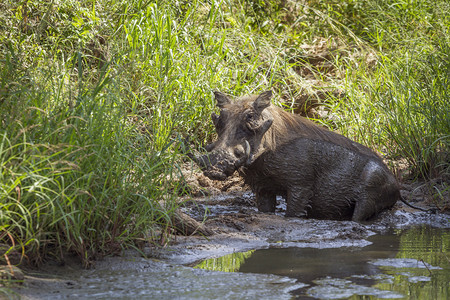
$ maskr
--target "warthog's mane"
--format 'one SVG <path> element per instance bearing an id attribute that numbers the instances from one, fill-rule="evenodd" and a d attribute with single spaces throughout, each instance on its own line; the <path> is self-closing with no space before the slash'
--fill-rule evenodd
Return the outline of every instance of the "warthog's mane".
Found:
<path id="1" fill-rule="evenodd" d="M 273 123 L 264 135 L 261 141 L 265 148 L 276 152 L 276 148 L 295 139 L 302 138 L 313 140 L 328 142 L 345 148 L 355 152 L 380 159 L 380 158 L 374 151 L 339 134 L 326 128 L 316 124 L 308 119 L 298 115 L 290 113 L 277 106 L 272 104 L 265 109 L 273 115 Z M 258 97 L 258 95 L 251 95 L 239 98 L 226 106 L 227 110 L 233 115 L 237 115 L 252 107 L 253 103 Z"/>
<path id="2" fill-rule="evenodd" d="M 264 135 L 262 139 L 262 143 L 266 149 L 275 151 L 277 147 L 296 139 L 301 138 L 306 138 L 311 140 L 326 141 L 343 147 L 352 151 L 373 157 L 380 158 L 374 151 L 339 134 L 317 124 L 301 116 L 287 112 L 281 108 L 272 104 L 266 108 L 273 116 L 273 124 Z M 234 115 L 244 111 L 252 106 L 253 102 L 257 99 L 258 95 L 252 95 L 240 98 L 239 97 L 238 101 L 234 101 L 227 107 Z"/>
<path id="3" fill-rule="evenodd" d="M 318 125 L 304 117 L 287 112 L 276 106 L 272 105 L 267 108 L 272 113 L 274 120 L 272 125 L 264 136 L 266 145 L 273 145 L 273 147 L 289 142 L 289 141 L 300 137 L 309 139 L 329 142 L 343 147 L 355 152 L 361 153 L 366 155 L 378 157 L 376 153 L 370 149 L 343 136 L 324 127 Z"/>

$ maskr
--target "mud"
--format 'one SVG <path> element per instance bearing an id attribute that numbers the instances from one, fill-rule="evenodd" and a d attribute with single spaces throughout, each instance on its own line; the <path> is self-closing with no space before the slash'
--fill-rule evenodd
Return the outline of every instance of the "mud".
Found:
<path id="1" fill-rule="evenodd" d="M 449 215 L 440 213 L 432 214 L 413 210 L 401 203 L 396 204 L 394 208 L 379 215 L 377 219 L 364 223 L 293 218 L 284 218 L 285 202 L 282 198 L 277 198 L 277 208 L 275 213 L 260 213 L 255 209 L 254 195 L 235 178 L 231 178 L 229 182 L 222 182 L 220 186 L 208 186 L 206 179 L 199 179 L 203 186 L 197 186 L 200 197 L 183 199 L 182 212 L 200 222 L 217 234 L 207 237 L 199 235 L 188 236 L 174 235 L 170 236 L 170 243 L 165 247 L 150 245 L 144 250 L 145 257 L 135 251 L 128 251 L 121 257 L 110 257 L 96 263 L 95 269 L 83 270 L 76 261 L 67 262 L 65 266 L 47 265 L 38 270 L 25 270 L 25 283 L 13 291 L 25 299 L 55 299 L 86 298 L 107 299 L 111 298 L 132 299 L 138 297 L 144 299 L 183 299 L 187 298 L 206 299 L 216 298 L 237 299 L 253 298 L 268 299 L 288 299 L 292 297 L 292 291 L 299 290 L 308 285 L 287 275 L 231 273 L 195 269 L 191 267 L 206 259 L 221 257 L 228 254 L 259 249 L 287 248 L 329 249 L 336 248 L 361 249 L 371 244 L 370 237 L 396 228 L 402 229 L 419 224 L 425 224 L 432 227 L 450 228 Z M 376 294 L 382 292 L 336 278 L 331 283 L 321 278 L 309 292 L 310 296 L 327 293 L 345 293 L 349 290 L 358 290 L 360 294 L 394 298 L 396 294 Z M 375 266 L 392 265 L 387 259 L 373 262 Z M 428 279 L 412 275 L 408 280 L 419 281 Z M 414 204 L 430 207 L 432 203 L 419 202 Z M 403 260 L 397 264 L 417 263 L 415 261 Z"/>
<path id="2" fill-rule="evenodd" d="M 255 299 L 262 290 L 266 292 L 266 299 L 289 299 L 291 290 L 305 286 L 295 280 L 273 275 L 229 273 L 200 270 L 182 266 L 169 264 L 164 262 L 151 259 L 146 259 L 129 253 L 123 257 L 107 258 L 97 263 L 95 269 L 89 270 L 82 270 L 72 264 L 63 268 L 54 266 L 46 266 L 37 272 L 28 275 L 24 287 L 15 290 L 21 295 L 21 299 L 213 299 L 217 297 L 227 299 Z"/>
<path id="3" fill-rule="evenodd" d="M 254 198 L 250 191 L 245 193 L 218 197 L 212 202 L 210 197 L 199 199 L 194 202 L 185 203 L 184 212 L 200 221 L 207 215 L 205 225 L 214 230 L 217 234 L 206 238 L 199 236 L 184 237 L 180 236 L 173 237 L 173 241 L 167 250 L 155 248 L 147 250 L 149 255 L 176 264 L 191 264 L 206 258 L 255 249 L 274 247 L 297 247 L 332 248 L 347 246 L 363 246 L 367 244 L 366 237 L 375 233 L 361 224 L 348 221 L 333 221 L 292 218 L 284 218 L 285 203 L 280 197 L 278 201 L 277 212 L 273 214 L 257 212 L 253 204 Z"/>
<path id="4" fill-rule="evenodd" d="M 281 248 L 293 247 L 321 249 L 325 248 L 362 247 L 369 245 L 367 238 L 375 234 L 396 228 L 400 229 L 421 224 L 443 228 L 450 227 L 450 218 L 448 214 L 424 212 L 412 209 L 400 202 L 392 209 L 384 212 L 375 219 L 364 223 L 360 223 L 349 221 L 339 221 L 293 218 L 284 217 L 286 206 L 285 201 L 281 197 L 277 197 L 277 208 L 275 213 L 261 213 L 256 210 L 254 196 L 250 191 L 238 192 L 208 196 L 185 202 L 182 211 L 218 233 L 210 237 L 194 236 L 172 236 L 172 242 L 167 249 L 155 248 L 148 249 L 147 254 L 171 263 L 188 265 L 207 258 L 221 256 L 236 252 L 243 252 L 254 249 L 260 249 L 276 247 Z M 424 203 L 419 203 L 425 208 L 432 207 Z"/>

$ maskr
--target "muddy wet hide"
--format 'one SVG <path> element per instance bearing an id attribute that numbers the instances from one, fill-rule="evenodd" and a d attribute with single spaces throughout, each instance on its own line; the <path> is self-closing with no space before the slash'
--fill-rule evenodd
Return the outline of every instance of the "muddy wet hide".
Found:
<path id="1" fill-rule="evenodd" d="M 224 181 L 228 176 L 220 169 L 214 166 L 211 167 L 205 171 L 204 170 L 204 175 L 214 180 Z"/>

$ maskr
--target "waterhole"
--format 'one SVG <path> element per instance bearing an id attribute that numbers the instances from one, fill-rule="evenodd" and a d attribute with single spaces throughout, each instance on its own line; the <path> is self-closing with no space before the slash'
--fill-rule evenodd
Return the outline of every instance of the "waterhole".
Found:
<path id="1" fill-rule="evenodd" d="M 78 264 L 50 265 L 38 270 L 27 270 L 25 283 L 14 290 L 21 299 L 201 299 L 378 299 L 450 299 L 450 232 L 448 216 L 423 216 L 419 214 L 397 213 L 391 217 L 387 217 L 376 223 L 364 225 L 346 222 L 288 219 L 280 232 L 261 224 L 253 235 L 246 234 L 236 239 L 236 230 L 225 239 L 212 236 L 210 245 L 205 238 L 191 245 L 181 242 L 182 248 L 168 247 L 163 253 L 173 253 L 176 258 L 186 258 L 178 263 L 133 254 L 120 257 L 107 257 L 96 262 L 95 268 L 84 270 Z M 219 255 L 221 249 L 232 249 L 247 245 L 255 245 L 256 250 L 235 253 L 214 259 L 205 260 L 193 266 L 192 259 L 199 250 L 207 249 L 203 254 Z M 251 239 L 257 235 L 270 237 L 271 242 L 260 240 L 252 244 Z M 396 229 L 389 229 L 387 220 L 395 220 Z M 356 229 L 368 232 L 370 236 L 354 234 Z M 260 228 L 267 229 L 269 234 L 263 235 Z M 434 225 L 417 225 L 415 221 Z M 259 220 L 267 220 L 264 214 Z M 290 238 L 301 239 L 299 243 Z"/>
<path id="2" fill-rule="evenodd" d="M 270 274 L 289 277 L 304 284 L 302 287 L 290 292 L 295 299 L 376 299 L 381 298 L 396 299 L 450 299 L 450 228 L 433 228 L 424 225 L 405 229 L 393 229 L 381 234 L 376 234 L 367 239 L 373 244 L 363 247 L 347 247 L 327 249 L 305 248 L 271 248 L 232 254 L 218 258 L 205 260 L 194 267 L 196 268 L 218 271 L 258 274 Z"/>

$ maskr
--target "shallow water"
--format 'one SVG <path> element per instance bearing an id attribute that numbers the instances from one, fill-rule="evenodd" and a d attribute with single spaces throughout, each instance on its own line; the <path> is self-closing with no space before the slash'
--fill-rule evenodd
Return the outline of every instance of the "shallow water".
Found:
<path id="1" fill-rule="evenodd" d="M 238 253 L 215 259 L 206 260 L 196 266 L 196 268 L 232 272 L 264 274 L 272 274 L 289 277 L 308 285 L 291 292 L 295 298 L 342 299 L 376 299 L 380 298 L 425 299 L 450 299 L 450 228 L 433 228 L 429 226 L 423 225 L 405 229 L 393 229 L 382 234 L 376 234 L 367 239 L 373 244 L 363 247 L 347 247 L 327 249 L 307 248 L 273 248 L 250 251 L 245 253 Z"/>
<path id="2" fill-rule="evenodd" d="M 85 270 L 70 264 L 63 267 L 53 266 L 34 272 L 27 272 L 28 277 L 23 286 L 14 290 L 25 299 L 251 299 L 377 299 L 381 298 L 426 299 L 450 299 L 449 283 L 450 279 L 450 223 L 448 215 L 431 215 L 424 213 L 410 213 L 396 211 L 387 213 L 378 221 L 364 225 L 353 222 L 287 218 L 262 214 L 254 215 L 230 213 L 232 222 L 242 222 L 246 219 L 256 218 L 243 233 L 235 229 L 224 235 L 218 234 L 209 239 L 190 237 L 184 243 L 182 237 L 170 247 L 164 250 L 160 260 L 142 258 L 136 253 L 118 257 L 109 257 L 96 263 L 95 269 Z M 204 261 L 194 268 L 185 265 L 206 257 L 232 254 Z M 215 213 L 216 207 L 211 207 L 211 213 Z M 248 249 L 257 249 L 246 252 L 240 252 Z"/>
<path id="3" fill-rule="evenodd" d="M 158 261 L 135 257 L 136 258 L 117 258 L 105 260 L 93 270 L 70 269 L 66 267 L 50 275 L 48 271 L 44 274 L 36 273 L 33 281 L 30 276 L 22 288 L 15 291 L 23 297 L 19 299 L 174 299 L 288 299 L 292 298 L 290 291 L 300 288 L 305 285 L 294 279 L 266 274 L 229 273 L 194 269 L 189 267 L 169 265 Z M 260 298 L 261 291 L 265 294 Z"/>

